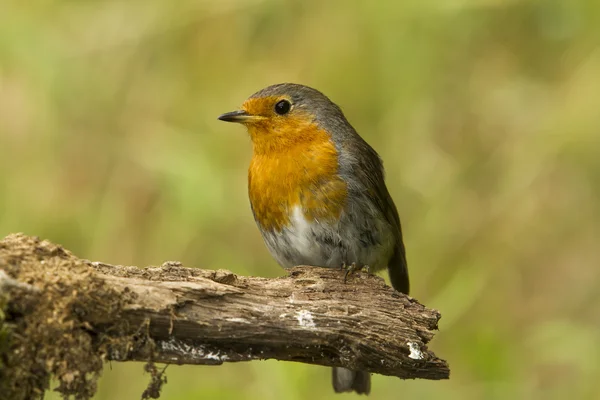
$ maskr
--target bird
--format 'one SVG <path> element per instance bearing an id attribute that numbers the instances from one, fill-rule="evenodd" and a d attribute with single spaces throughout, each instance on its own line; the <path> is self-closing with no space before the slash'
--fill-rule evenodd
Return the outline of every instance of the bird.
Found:
<path id="1" fill-rule="evenodd" d="M 337 268 L 346 268 L 350 271 L 366 268 L 372 273 L 387 268 L 392 287 L 402 293 L 409 294 L 409 280 L 405 250 L 398 211 L 385 184 L 383 164 L 379 155 L 357 132 L 348 121 L 340 107 L 318 90 L 300 84 L 280 83 L 259 90 L 244 101 L 240 109 L 220 115 L 218 120 L 243 124 L 247 128 L 252 144 L 252 156 L 248 171 L 248 191 L 252 213 L 266 246 L 276 261 L 285 268 L 301 265 Z M 365 371 L 354 371 L 341 367 L 333 367 L 332 380 L 334 392 L 353 392 L 368 395 L 371 389 L 371 375 Z"/>

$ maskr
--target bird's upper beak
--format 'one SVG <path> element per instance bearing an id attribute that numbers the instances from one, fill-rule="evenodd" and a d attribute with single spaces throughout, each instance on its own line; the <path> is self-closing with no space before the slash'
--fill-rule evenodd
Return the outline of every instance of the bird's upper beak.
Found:
<path id="1" fill-rule="evenodd" d="M 263 119 L 265 117 L 250 114 L 244 110 L 236 111 L 225 113 L 219 116 L 218 119 L 222 121 L 240 123 L 246 123 Z"/>

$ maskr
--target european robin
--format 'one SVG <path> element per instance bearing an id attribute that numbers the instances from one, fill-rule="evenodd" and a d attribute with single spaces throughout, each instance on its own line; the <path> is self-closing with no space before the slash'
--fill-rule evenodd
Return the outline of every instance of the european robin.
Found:
<path id="1" fill-rule="evenodd" d="M 352 266 L 352 269 L 367 267 L 374 272 L 387 267 L 392 286 L 398 291 L 409 294 L 409 282 L 405 251 L 398 212 L 385 184 L 382 161 L 377 153 L 356 131 L 346 119 L 340 108 L 321 92 L 303 85 L 284 83 L 267 87 L 250 96 L 243 104 L 241 110 L 223 114 L 218 118 L 223 121 L 241 123 L 247 127 L 253 146 L 253 154 L 248 171 L 248 188 L 252 212 L 265 243 L 273 257 L 284 268 L 300 265 L 332 267 Z M 334 367 L 332 376 L 334 391 L 339 392 L 355 391 L 366 394 L 370 393 L 370 376 L 368 372 Z"/>

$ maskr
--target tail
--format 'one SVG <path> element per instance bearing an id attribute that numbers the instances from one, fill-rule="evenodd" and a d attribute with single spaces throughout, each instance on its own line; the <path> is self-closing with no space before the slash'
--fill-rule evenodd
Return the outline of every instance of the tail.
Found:
<path id="1" fill-rule="evenodd" d="M 409 280 L 408 269 L 406 259 L 404 246 L 400 238 L 400 243 L 396 248 L 394 253 L 388 264 L 388 272 L 392 286 L 398 291 L 408 295 L 410 287 Z"/>
<path id="2" fill-rule="evenodd" d="M 370 374 L 365 371 L 354 371 L 340 367 L 333 367 L 332 380 L 335 393 L 350 392 L 354 391 L 358 394 L 364 394 L 368 395 L 370 393 L 371 381 Z M 391 283 L 395 290 L 405 294 L 409 293 L 410 286 L 404 246 L 401 238 L 388 264 L 388 271 Z"/>
<path id="3" fill-rule="evenodd" d="M 340 367 L 333 367 L 332 378 L 333 387 L 336 393 L 349 392 L 354 391 L 358 394 L 364 394 L 368 395 L 370 392 L 371 382 L 370 373 L 363 371 L 352 371 L 348 369 Z"/>

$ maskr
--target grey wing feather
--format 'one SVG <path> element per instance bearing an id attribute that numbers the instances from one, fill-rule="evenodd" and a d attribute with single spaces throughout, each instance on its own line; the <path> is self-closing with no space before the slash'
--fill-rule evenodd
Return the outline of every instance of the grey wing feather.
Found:
<path id="1" fill-rule="evenodd" d="M 388 263 L 388 271 L 392 285 L 397 290 L 405 294 L 409 294 L 409 280 L 405 249 L 403 242 L 401 225 L 398 212 L 386 186 L 382 161 L 376 151 L 357 134 L 358 140 L 348 141 L 345 146 L 352 146 L 359 147 L 349 152 L 351 154 L 359 155 L 356 161 L 357 167 L 354 173 L 366 188 L 374 188 L 374 192 L 369 194 L 376 206 L 392 227 L 395 237 L 395 245 L 393 254 Z"/>

